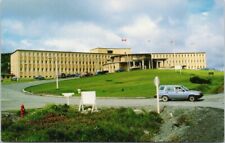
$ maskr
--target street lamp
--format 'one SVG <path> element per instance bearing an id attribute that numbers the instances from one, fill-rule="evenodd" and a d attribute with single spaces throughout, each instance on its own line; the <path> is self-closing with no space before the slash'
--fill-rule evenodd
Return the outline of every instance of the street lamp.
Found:
<path id="1" fill-rule="evenodd" d="M 128 54 L 126 52 L 125 53 L 127 56 L 126 60 L 127 58 L 127 63 L 128 71 L 130 71 L 130 63 L 128 58 Z"/>
<path id="2" fill-rule="evenodd" d="M 55 69 L 56 83 L 56 89 L 60 88 L 59 87 L 58 80 L 58 68 L 57 55 L 55 57 Z M 50 60 L 54 58 L 49 58 Z"/>
<path id="3" fill-rule="evenodd" d="M 175 52 L 173 52 L 173 58 L 174 70 L 176 70 L 175 67 Z M 171 40 L 170 42 L 171 44 L 172 49 L 173 47 L 173 43 L 175 46 L 175 41 Z M 173 50 L 174 50 L 174 49 L 173 48 Z"/>
<path id="4" fill-rule="evenodd" d="M 56 70 L 55 69 L 56 73 L 56 89 L 60 88 L 59 87 L 58 82 L 58 67 L 57 54 L 55 58 L 56 58 L 55 64 Z"/>

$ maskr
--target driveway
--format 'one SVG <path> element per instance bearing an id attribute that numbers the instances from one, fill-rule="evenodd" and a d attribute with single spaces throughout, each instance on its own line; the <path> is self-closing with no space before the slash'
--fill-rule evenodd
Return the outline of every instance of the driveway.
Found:
<path id="1" fill-rule="evenodd" d="M 2 111 L 11 110 L 15 110 L 13 109 L 19 110 L 21 104 L 25 104 L 25 108 L 35 108 L 42 107 L 47 104 L 53 103 L 54 104 L 65 104 L 67 100 L 63 97 L 53 96 L 43 96 L 33 95 L 22 92 L 23 89 L 30 86 L 48 82 L 52 82 L 50 81 L 31 81 L 33 82 L 19 83 L 12 84 L 6 85 L 2 85 L 1 88 L 1 107 Z M 114 98 L 104 98 L 100 97 L 102 98 L 97 98 L 97 106 L 100 107 L 137 107 L 152 106 L 156 105 L 156 99 L 140 99 L 136 98 L 130 99 L 131 98 L 126 99 Z M 160 106 L 178 106 L 193 107 L 197 106 L 204 107 L 210 107 L 224 109 L 224 94 L 222 93 L 220 94 L 219 94 L 204 96 L 201 101 L 194 102 L 184 101 L 178 101 L 160 102 Z M 80 98 L 78 97 L 74 97 L 70 98 L 70 103 L 74 105 L 79 105 L 79 102 Z"/>

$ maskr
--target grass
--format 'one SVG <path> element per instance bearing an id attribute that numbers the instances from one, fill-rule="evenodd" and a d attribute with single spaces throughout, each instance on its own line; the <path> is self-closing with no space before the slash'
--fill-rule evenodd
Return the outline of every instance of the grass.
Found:
<path id="1" fill-rule="evenodd" d="M 223 86 L 224 82 L 224 77 L 223 72 L 213 71 L 215 75 L 211 76 L 207 76 L 209 71 L 197 70 L 183 70 L 181 74 L 172 70 L 140 70 L 138 71 L 115 73 L 104 75 L 90 77 L 77 79 L 68 80 L 59 82 L 59 88 L 57 91 L 55 88 L 55 83 L 48 83 L 26 88 L 27 91 L 34 93 L 43 94 L 47 94 L 60 95 L 66 92 L 73 92 L 77 93 L 77 89 L 81 89 L 83 91 L 95 90 L 98 97 L 146 97 L 152 98 L 155 94 L 155 87 L 153 81 L 155 76 L 159 76 L 161 84 L 180 84 L 185 86 L 191 89 L 200 90 L 207 94 L 215 93 Z M 211 84 L 194 84 L 189 81 L 190 77 L 196 75 L 202 78 L 210 78 L 212 82 Z"/>
<path id="2" fill-rule="evenodd" d="M 29 111 L 23 119 L 18 117 L 19 114 L 2 114 L 2 140 L 5 142 L 59 142 L 88 142 L 92 141 L 111 142 L 124 141 L 128 142 L 135 141 L 152 141 L 152 137 L 157 134 L 163 121 L 157 113 L 153 112 L 147 112 L 143 110 L 142 114 L 137 114 L 130 108 L 120 108 L 116 109 L 112 108 L 103 109 L 98 112 L 84 114 L 77 111 L 77 108 L 71 106 L 63 105 L 48 105 L 44 108 L 40 109 L 34 109 Z"/>

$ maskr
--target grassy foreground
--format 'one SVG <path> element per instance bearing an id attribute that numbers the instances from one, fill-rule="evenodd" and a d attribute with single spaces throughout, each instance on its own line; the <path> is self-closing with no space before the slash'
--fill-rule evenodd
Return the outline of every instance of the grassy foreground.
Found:
<path id="1" fill-rule="evenodd" d="M 2 137 L 2 141 L 7 142 L 92 142 L 90 141 L 99 142 L 146 142 L 219 142 L 223 142 L 224 136 L 224 109 L 204 108 L 200 107 L 190 108 L 165 107 L 159 116 L 156 112 L 151 112 L 155 107 L 145 107 L 133 109 L 131 108 L 108 108 L 100 109 L 99 112 L 89 113 L 90 112 L 80 113 L 77 111 L 77 107 L 64 105 L 48 105 L 41 109 L 33 109 L 28 111 L 24 118 L 19 118 L 19 112 L 15 111 L 2 113 L 2 117 L 1 121 L 2 127 L 1 133 Z"/>
<path id="2" fill-rule="evenodd" d="M 153 97 L 155 94 L 155 87 L 153 81 L 155 76 L 159 76 L 161 84 L 180 84 L 185 86 L 191 89 L 201 90 L 205 93 L 213 93 L 222 92 L 220 88 L 223 87 L 224 81 L 224 73 L 222 72 L 214 71 L 214 76 L 209 76 L 207 73 L 211 71 L 195 70 L 183 70 L 181 74 L 172 70 L 141 70 L 137 71 L 116 73 L 91 77 L 61 81 L 59 83 L 59 88 L 57 91 L 55 88 L 55 82 L 51 83 L 43 84 L 31 87 L 26 88 L 27 91 L 34 93 L 43 94 L 47 94 L 60 95 L 67 92 L 73 92 L 77 93 L 77 89 L 81 89 L 82 91 L 86 91 L 93 90 L 97 92 L 97 97 Z M 195 75 L 206 79 L 210 78 L 212 82 L 211 84 L 195 84 L 190 82 L 190 77 Z"/>
<path id="3" fill-rule="evenodd" d="M 115 109 L 111 108 L 107 109 L 103 109 L 98 112 L 83 114 L 77 111 L 77 108 L 65 105 L 49 105 L 42 109 L 32 110 L 22 119 L 17 116 L 16 118 L 11 115 L 2 115 L 2 140 L 6 142 L 17 142 L 15 141 L 24 142 L 44 142 L 66 142 L 71 141 L 69 142 L 77 141 L 75 142 L 105 141 L 151 141 L 153 136 L 159 131 L 162 120 L 158 114 L 154 112 L 143 112 L 143 114 L 137 114 L 130 108 L 123 108 Z"/>

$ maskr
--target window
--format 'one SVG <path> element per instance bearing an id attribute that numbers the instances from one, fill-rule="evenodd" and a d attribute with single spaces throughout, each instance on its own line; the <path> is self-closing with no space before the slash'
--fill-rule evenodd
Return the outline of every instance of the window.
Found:
<path id="1" fill-rule="evenodd" d="M 159 90 L 164 90 L 165 87 L 164 86 L 160 86 Z"/>
<path id="2" fill-rule="evenodd" d="M 179 92 L 183 91 L 181 87 L 175 87 L 175 89 L 178 93 Z"/>
<path id="3" fill-rule="evenodd" d="M 174 91 L 174 88 L 172 87 L 168 87 L 167 86 L 166 91 L 172 91 L 170 92 Z"/>
<path id="4" fill-rule="evenodd" d="M 108 54 L 112 54 L 113 52 L 113 50 L 108 50 L 107 52 Z"/>

